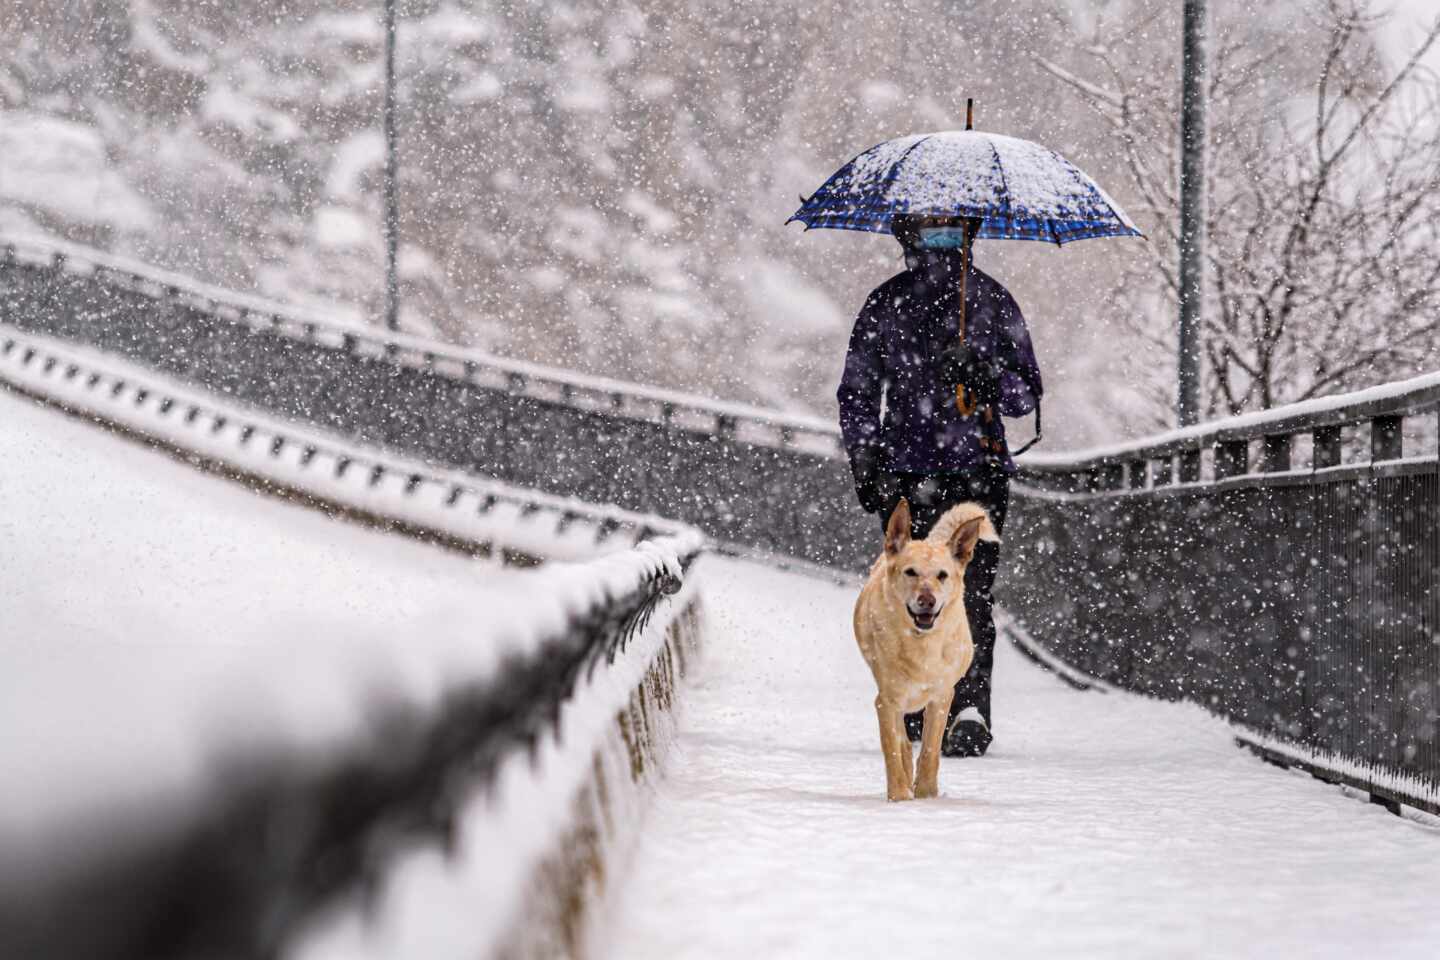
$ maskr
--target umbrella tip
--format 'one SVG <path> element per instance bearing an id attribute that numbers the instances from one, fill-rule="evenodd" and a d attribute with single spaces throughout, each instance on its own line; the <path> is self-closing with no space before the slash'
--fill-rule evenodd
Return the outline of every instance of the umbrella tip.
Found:
<path id="1" fill-rule="evenodd" d="M 974 102 L 973 98 L 967 98 L 966 103 L 966 124 L 965 129 L 968 131 L 973 129 L 974 110 L 973 106 Z"/>

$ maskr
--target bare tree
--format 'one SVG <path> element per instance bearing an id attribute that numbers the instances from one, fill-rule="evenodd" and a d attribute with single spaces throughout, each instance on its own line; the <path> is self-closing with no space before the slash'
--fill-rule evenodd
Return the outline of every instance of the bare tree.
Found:
<path id="1" fill-rule="evenodd" d="M 1206 414 L 1210 416 L 1262 408 L 1413 374 L 1436 363 L 1440 314 L 1440 82 L 1421 60 L 1440 37 L 1440 18 L 1427 28 L 1404 64 L 1389 72 L 1373 38 L 1382 18 L 1358 0 L 1327 0 L 1309 7 L 1311 49 L 1295 34 L 1289 39 L 1222 22 L 1212 52 L 1209 92 L 1212 103 L 1208 216 L 1210 276 L 1202 341 Z M 1139 66 L 1108 41 L 1113 29 L 1101 22 L 1082 55 L 1088 63 L 1071 70 L 1045 59 L 1040 65 L 1076 93 L 1114 130 L 1141 218 L 1149 231 L 1151 257 L 1124 278 L 1116 300 L 1134 334 L 1173 358 L 1179 224 L 1178 48 L 1172 59 Z M 1152 383 L 1157 420 L 1167 420 L 1173 387 L 1173 367 Z M 1291 73 L 1298 62 L 1309 76 Z"/>

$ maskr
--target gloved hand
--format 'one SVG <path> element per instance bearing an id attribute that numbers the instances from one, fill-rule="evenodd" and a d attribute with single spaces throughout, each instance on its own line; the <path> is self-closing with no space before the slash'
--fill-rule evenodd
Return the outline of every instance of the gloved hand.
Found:
<path id="1" fill-rule="evenodd" d="M 1003 369 L 991 359 L 979 356 L 968 344 L 957 343 L 943 351 L 940 356 L 941 376 L 948 392 L 953 393 L 956 387 L 962 385 L 966 388 L 968 400 L 980 407 L 997 404 L 1000 398 L 1000 377 Z"/>
<path id="2" fill-rule="evenodd" d="M 982 407 L 998 404 L 1000 397 L 1000 380 L 1002 369 L 997 363 L 987 358 L 972 357 L 970 364 L 962 371 L 962 380 L 975 402 Z"/>
<path id="3" fill-rule="evenodd" d="M 885 507 L 892 478 L 881 467 L 879 454 L 874 447 L 861 447 L 853 452 L 850 459 L 857 497 L 864 511 L 868 513 L 875 513 Z"/>

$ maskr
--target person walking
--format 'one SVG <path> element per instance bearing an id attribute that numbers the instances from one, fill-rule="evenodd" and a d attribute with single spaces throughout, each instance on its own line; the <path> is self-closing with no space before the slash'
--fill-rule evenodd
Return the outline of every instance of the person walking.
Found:
<path id="1" fill-rule="evenodd" d="M 1009 503 L 1009 480 L 1016 468 L 1005 438 L 1003 418 L 1037 414 L 1044 387 L 1025 321 L 1012 296 L 1001 284 L 972 265 L 966 249 L 973 244 L 976 221 L 896 216 L 890 228 L 903 248 L 907 269 L 873 290 L 857 316 L 837 394 L 841 428 L 862 509 L 878 515 L 882 531 L 901 497 L 910 502 L 913 538 L 924 538 L 941 515 L 954 504 L 972 500 L 983 505 L 1002 534 Z M 983 756 L 992 741 L 991 685 L 996 637 L 992 592 L 1001 545 L 981 541 L 967 569 L 964 598 L 976 653 L 970 669 L 957 685 L 941 750 L 947 756 Z M 922 713 L 905 717 L 911 740 L 920 738 Z M 966 304 L 962 334 L 961 290 Z"/>

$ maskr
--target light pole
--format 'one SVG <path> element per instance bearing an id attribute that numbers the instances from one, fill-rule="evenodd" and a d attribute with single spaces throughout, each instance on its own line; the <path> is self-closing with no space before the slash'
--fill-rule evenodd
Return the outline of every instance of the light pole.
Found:
<path id="1" fill-rule="evenodd" d="M 398 330 L 398 288 L 397 265 L 398 231 L 396 125 L 395 112 L 395 55 L 396 37 L 394 0 L 384 0 L 385 59 L 384 132 L 386 144 L 386 154 L 383 184 L 384 226 L 386 253 L 385 321 L 389 330 Z"/>
<path id="2" fill-rule="evenodd" d="M 1207 30 L 1206 0 L 1184 0 L 1182 92 L 1181 169 L 1180 173 L 1181 219 L 1179 254 L 1179 338 L 1177 411 L 1179 424 L 1183 426 L 1198 422 L 1200 410 L 1200 335 L 1203 324 L 1203 305 L 1205 281 L 1205 89 Z"/>

